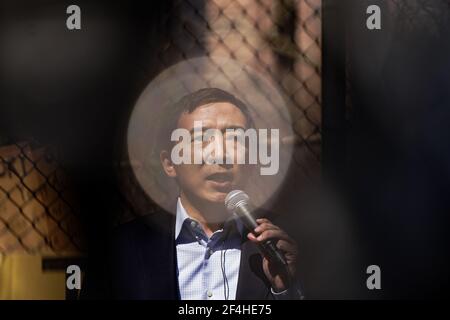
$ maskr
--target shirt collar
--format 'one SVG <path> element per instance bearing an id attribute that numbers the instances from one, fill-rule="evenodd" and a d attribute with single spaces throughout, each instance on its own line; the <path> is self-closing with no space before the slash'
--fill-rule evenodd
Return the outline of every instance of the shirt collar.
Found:
<path id="1" fill-rule="evenodd" d="M 179 197 L 177 201 L 176 215 L 175 234 L 175 239 L 177 239 L 181 231 L 183 224 L 185 220 L 190 218 L 183 206 Z"/>
<path id="2" fill-rule="evenodd" d="M 184 223 L 187 219 L 195 221 L 195 220 L 190 217 L 183 206 L 180 197 L 178 197 L 177 204 L 176 212 L 175 233 L 175 240 L 177 239 L 183 227 Z M 225 223 L 232 222 L 233 219 L 239 232 L 242 237 L 244 233 L 244 226 L 241 220 L 236 218 L 234 215 Z"/>

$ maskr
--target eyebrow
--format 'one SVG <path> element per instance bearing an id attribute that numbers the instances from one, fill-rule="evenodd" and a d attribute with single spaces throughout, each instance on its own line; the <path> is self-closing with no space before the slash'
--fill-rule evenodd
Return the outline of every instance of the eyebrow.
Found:
<path id="1" fill-rule="evenodd" d="M 224 132 L 226 132 L 226 130 L 233 129 L 231 130 L 241 129 L 245 131 L 247 129 L 243 127 L 238 125 L 230 125 L 232 126 L 227 126 L 227 127 L 219 131 Z M 210 129 L 214 129 L 219 130 L 216 128 L 205 126 L 202 127 L 202 132 L 207 130 Z M 188 132 L 192 135 L 194 132 L 194 128 L 193 128 Z"/>

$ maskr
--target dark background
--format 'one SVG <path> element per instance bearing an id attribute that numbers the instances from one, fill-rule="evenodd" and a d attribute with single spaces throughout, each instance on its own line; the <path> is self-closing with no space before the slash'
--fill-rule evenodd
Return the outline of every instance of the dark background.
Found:
<path id="1" fill-rule="evenodd" d="M 450 62 L 448 1 L 428 1 L 423 10 L 411 11 L 402 19 L 390 19 L 386 1 L 369 1 L 383 7 L 383 30 L 369 32 L 365 27 L 367 1 L 324 1 L 323 15 L 323 118 L 322 163 L 325 181 L 351 209 L 350 214 L 362 250 L 358 271 L 354 276 L 360 287 L 343 290 L 341 295 L 322 295 L 317 297 L 390 298 L 425 298 L 444 297 L 449 288 L 448 217 L 450 210 L 449 192 L 450 188 Z M 168 12 L 173 5 L 172 1 L 142 3 L 77 1 L 82 10 L 82 31 L 72 33 L 63 27 L 54 32 L 54 24 L 65 26 L 65 8 L 72 3 L 47 1 L 31 2 L 24 1 L 2 2 L 0 11 L 1 45 L 0 112 L 0 136 L 2 144 L 33 138 L 44 144 L 56 145 L 62 152 L 62 163 L 73 180 L 80 199 L 80 212 L 88 242 L 88 278 L 104 279 L 89 288 L 89 298 L 102 297 L 108 281 L 108 268 L 105 257 L 109 231 L 120 212 L 123 200 L 117 189 L 116 169 L 123 146 L 127 121 L 132 105 L 148 82 L 164 68 L 160 53 L 171 24 Z M 365 291 L 365 267 L 371 264 L 380 265 L 382 272 L 382 291 Z M 173 62 L 187 57 L 170 57 Z M 11 44 L 18 53 L 11 55 Z M 341 284 L 337 278 L 330 286 Z M 28 41 L 30 33 L 34 41 Z"/>
<path id="2" fill-rule="evenodd" d="M 368 4 L 378 4 L 384 12 L 393 11 L 394 5 L 388 1 L 351 1 L 345 15 L 350 18 L 347 27 L 346 63 L 347 85 L 345 124 L 344 152 L 338 154 L 344 164 L 344 175 L 338 176 L 348 187 L 347 191 L 360 225 L 366 247 L 367 262 L 372 261 L 380 266 L 383 274 L 382 292 L 376 292 L 373 296 L 387 298 L 431 298 L 447 296 L 449 287 L 449 236 L 448 232 L 450 205 L 448 195 L 450 188 L 450 148 L 448 143 L 450 136 L 450 72 L 449 19 L 450 5 L 449 1 L 407 1 L 396 9 L 395 19 L 384 13 L 382 30 L 373 32 L 364 28 L 364 12 Z"/>
<path id="3" fill-rule="evenodd" d="M 74 33 L 66 29 L 66 8 L 73 2 L 63 1 L 2 1 L 0 10 L 2 35 L 0 44 L 2 48 L 0 93 L 0 135 L 4 144 L 20 141 L 36 140 L 41 145 L 50 145 L 58 147 L 61 165 L 71 180 L 78 199 L 78 213 L 83 225 L 87 244 L 87 275 L 89 290 L 88 298 L 107 297 L 109 281 L 107 255 L 109 232 L 123 209 L 123 200 L 117 186 L 117 167 L 126 137 L 126 125 L 133 104 L 152 77 L 156 75 L 162 66 L 160 62 L 156 63 L 158 49 L 161 45 L 161 36 L 165 34 L 164 12 L 171 5 L 170 1 L 158 2 L 151 1 L 146 4 L 103 1 L 76 1 L 82 12 L 82 29 Z"/>

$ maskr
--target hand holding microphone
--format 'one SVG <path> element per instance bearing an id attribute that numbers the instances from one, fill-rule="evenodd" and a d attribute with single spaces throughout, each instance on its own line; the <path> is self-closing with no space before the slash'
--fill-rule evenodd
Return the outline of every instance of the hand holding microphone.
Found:
<path id="1" fill-rule="evenodd" d="M 292 276 L 295 271 L 295 262 L 297 258 L 297 248 L 293 240 L 282 230 L 267 219 L 255 219 L 252 214 L 253 209 L 247 194 L 239 190 L 233 190 L 227 196 L 225 200 L 225 204 L 228 210 L 238 216 L 247 228 L 251 231 L 247 236 L 251 241 L 258 245 L 264 255 L 263 264 L 263 268 L 266 276 L 271 283 L 273 289 L 279 292 L 285 290 L 291 286 Z"/>

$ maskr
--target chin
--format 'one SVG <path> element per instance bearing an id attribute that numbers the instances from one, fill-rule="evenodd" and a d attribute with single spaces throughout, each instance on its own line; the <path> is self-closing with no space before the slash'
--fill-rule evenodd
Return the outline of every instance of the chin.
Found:
<path id="1" fill-rule="evenodd" d="M 216 192 L 212 192 L 207 198 L 210 202 L 224 204 L 225 199 L 228 193 L 224 192 L 214 191 Z"/>

